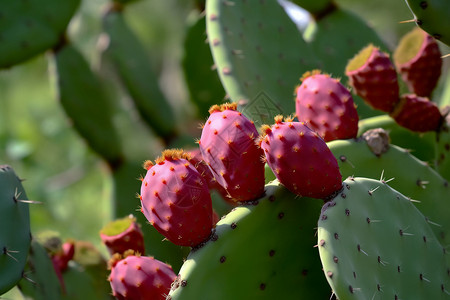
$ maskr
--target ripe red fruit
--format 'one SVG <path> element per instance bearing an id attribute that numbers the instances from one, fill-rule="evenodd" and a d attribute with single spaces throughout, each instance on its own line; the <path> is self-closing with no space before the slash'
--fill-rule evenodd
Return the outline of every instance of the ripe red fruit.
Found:
<path id="1" fill-rule="evenodd" d="M 119 300 L 145 300 L 149 299 L 160 300 L 164 300 L 169 293 L 172 282 L 175 280 L 176 276 L 171 267 L 168 265 L 151 257 L 136 255 L 132 252 L 125 253 L 125 259 L 116 254 L 110 262 L 111 272 L 108 278 L 111 286 L 114 297 Z"/>
<path id="2" fill-rule="evenodd" d="M 283 120 L 282 115 L 275 117 L 275 124 L 271 127 L 266 125 L 261 128 L 263 134 L 260 139 L 260 143 L 261 147 L 264 151 L 267 162 L 270 167 L 279 181 L 292 192 L 299 195 L 317 198 L 326 198 L 332 195 L 341 189 L 342 183 L 342 177 L 340 173 L 337 161 L 325 142 L 316 132 L 312 130 L 304 123 L 298 122 L 294 122 L 290 119 Z"/>
<path id="3" fill-rule="evenodd" d="M 406 94 L 401 96 L 401 100 L 390 115 L 398 124 L 412 131 L 418 132 L 437 131 L 442 121 L 442 116 L 439 109 L 435 103 L 424 97 L 420 97 L 414 94 Z"/>
<path id="4" fill-rule="evenodd" d="M 210 168 L 216 180 L 227 192 L 233 201 L 240 202 L 253 200 L 261 196 L 264 192 L 264 162 L 260 160 L 264 153 L 255 143 L 258 133 L 253 123 L 237 110 L 237 105 L 228 103 L 220 106 L 216 105 L 210 108 L 210 115 L 203 128 L 199 145 L 202 156 L 204 160 Z"/>
<path id="5" fill-rule="evenodd" d="M 346 67 L 345 74 L 348 76 L 350 85 L 352 86 L 356 94 L 360 96 L 367 103 L 374 108 L 386 112 L 391 112 L 396 103 L 399 101 L 399 88 L 396 71 L 388 55 L 372 45 L 368 45 L 353 58 L 349 62 Z"/>
<path id="6" fill-rule="evenodd" d="M 296 114 L 299 121 L 304 122 L 312 129 L 316 131 L 326 142 L 339 139 L 348 139 L 357 137 L 358 127 L 358 116 L 354 102 L 350 92 L 338 80 L 333 78 L 326 74 L 320 74 L 319 70 L 305 73 L 302 78 L 302 83 L 296 90 Z"/>
<path id="7" fill-rule="evenodd" d="M 398 71 L 407 85 L 410 92 L 422 97 L 429 97 L 436 86 L 441 74 L 442 65 L 443 63 L 440 50 L 436 40 L 420 28 L 416 27 L 400 40 L 399 44 L 394 53 L 393 58 Z"/>
<path id="8" fill-rule="evenodd" d="M 136 219 L 132 214 L 123 218 L 115 220 L 109 223 L 102 228 L 100 232 L 100 236 L 102 241 L 105 245 L 111 255 L 117 253 L 121 254 L 130 249 L 134 250 L 136 252 L 143 254 L 145 253 L 144 239 L 142 231 Z"/>
<path id="9" fill-rule="evenodd" d="M 207 183 L 205 180 L 189 161 L 189 155 L 181 150 L 165 150 L 155 163 L 148 161 L 143 166 L 148 170 L 142 182 L 141 189 L 141 197 L 142 210 L 147 219 L 154 227 L 170 241 L 177 245 L 194 247 L 208 238 L 211 233 L 212 225 L 212 203 Z"/>

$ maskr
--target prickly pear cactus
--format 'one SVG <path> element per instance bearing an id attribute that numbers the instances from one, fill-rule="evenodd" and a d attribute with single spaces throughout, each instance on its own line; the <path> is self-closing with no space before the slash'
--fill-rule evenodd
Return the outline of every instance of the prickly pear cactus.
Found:
<path id="1" fill-rule="evenodd" d="M 21 181 L 10 166 L 4 165 L 0 165 L 0 219 L 2 223 L 0 227 L 0 295 L 4 293 L 10 289 L 22 278 L 25 265 L 31 240 L 29 209 L 29 205 L 25 191 L 22 186 Z"/>
<path id="2" fill-rule="evenodd" d="M 176 122 L 167 121 L 175 119 L 175 115 L 173 109 L 158 86 L 158 79 L 154 71 L 145 48 L 126 22 L 120 7 L 111 6 L 109 10 L 103 17 L 103 25 L 105 32 L 109 38 L 109 44 L 104 54 L 113 64 L 124 86 L 127 90 L 136 106 L 139 113 L 144 121 L 148 124 L 151 129 L 165 140 L 168 141 L 176 135 Z"/>
<path id="3" fill-rule="evenodd" d="M 330 291 L 323 276 L 315 247 L 314 227 L 323 202 L 317 199 L 307 198 L 299 198 L 283 187 L 277 181 L 266 186 L 266 195 L 253 203 L 238 207 L 217 223 L 215 232 L 209 241 L 195 249 L 193 249 L 182 267 L 170 293 L 168 299 L 273 299 L 277 297 L 286 297 L 294 299 L 329 299 Z"/>
<path id="4" fill-rule="evenodd" d="M 53 299 L 61 299 L 63 291 L 61 284 L 61 282 L 57 276 L 51 259 L 46 249 L 37 239 L 33 239 L 31 243 L 30 254 L 27 261 L 26 275 L 27 277 L 22 279 L 19 283 L 18 286 L 24 295 L 36 300 Z"/>
<path id="5" fill-rule="evenodd" d="M 450 292 L 450 278 L 448 274 L 450 263 L 448 255 L 443 246 L 438 241 L 425 218 L 409 199 L 380 181 L 362 178 L 349 178 L 344 183 L 344 188 L 341 193 L 323 207 L 318 224 L 318 247 L 325 275 L 338 299 L 448 299 Z"/>
<path id="6" fill-rule="evenodd" d="M 2 1 L 0 11 L 0 28 L 2 44 L 0 48 L 0 69 L 7 68 L 24 61 L 44 51 L 57 45 L 69 22 L 75 13 L 81 1 L 77 0 L 57 1 L 59 0 L 32 0 L 30 1 Z"/>
<path id="7" fill-rule="evenodd" d="M 426 163 L 416 158 L 407 150 L 390 144 L 375 130 L 368 132 L 372 135 L 358 140 L 340 141 L 334 141 L 328 144 L 338 161 L 340 170 L 344 177 L 353 176 L 379 179 L 388 182 L 390 186 L 410 198 L 421 212 L 425 215 L 438 239 L 444 246 L 450 242 L 450 224 L 448 216 L 450 209 L 446 203 L 450 197 L 450 188 L 447 181 Z M 404 172 L 406 165 L 408 172 Z"/>
<path id="8" fill-rule="evenodd" d="M 436 168 L 441 175 L 448 180 L 450 180 L 450 113 L 448 113 L 440 130 L 437 135 L 436 152 Z M 450 110 L 450 106 L 446 109 Z"/>
<path id="9" fill-rule="evenodd" d="M 450 13 L 450 2 L 443 0 L 429 0 L 425 1 L 415 0 L 406 0 L 407 4 L 414 16 L 414 20 L 418 26 L 427 32 L 433 37 L 449 46 L 450 46 L 450 18 L 448 17 Z"/>
<path id="10" fill-rule="evenodd" d="M 293 100 L 293 89 L 298 83 L 298 79 L 305 71 L 317 68 L 318 64 L 314 54 L 303 39 L 294 24 L 277 1 L 228 1 L 212 0 L 207 2 L 206 17 L 208 38 L 217 70 L 225 89 L 232 101 L 236 102 L 241 105 L 243 113 L 254 121 L 257 127 L 265 123 L 270 123 L 275 115 L 280 114 L 288 115 L 296 109 Z"/>
<path id="11" fill-rule="evenodd" d="M 122 162 L 123 156 L 121 143 L 113 122 L 112 112 L 113 108 L 110 100 L 101 86 L 101 81 L 91 69 L 88 63 L 76 46 L 67 43 L 54 50 L 54 58 L 58 87 L 58 94 L 61 105 L 75 128 L 87 142 L 93 150 L 100 154 L 111 166 L 116 167 Z"/>

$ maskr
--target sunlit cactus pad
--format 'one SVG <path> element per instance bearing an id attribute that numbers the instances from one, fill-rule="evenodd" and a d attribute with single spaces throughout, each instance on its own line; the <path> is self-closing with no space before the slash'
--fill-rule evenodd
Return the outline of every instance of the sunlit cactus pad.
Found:
<path id="1" fill-rule="evenodd" d="M 340 194 L 324 206 L 318 224 L 318 245 L 325 275 L 337 298 L 342 299 L 448 299 L 450 295 L 449 256 L 445 249 L 437 240 L 425 218 L 407 198 L 381 181 L 361 178 L 350 178 L 344 181 L 344 188 Z"/>

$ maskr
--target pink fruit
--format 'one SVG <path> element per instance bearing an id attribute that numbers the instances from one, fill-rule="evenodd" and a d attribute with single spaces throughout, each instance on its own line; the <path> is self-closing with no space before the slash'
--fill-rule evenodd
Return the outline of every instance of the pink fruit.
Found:
<path id="1" fill-rule="evenodd" d="M 406 83 L 410 92 L 422 97 L 429 97 L 436 86 L 441 74 L 442 62 L 441 54 L 436 40 L 424 31 L 418 27 L 416 27 L 403 37 L 395 51 L 393 56 L 396 67 L 402 78 Z"/>
<path id="2" fill-rule="evenodd" d="M 127 250 L 131 249 L 139 253 L 144 254 L 145 252 L 144 239 L 142 231 L 134 216 L 130 215 L 129 216 L 119 219 L 113 221 L 108 224 L 102 228 L 100 232 L 100 236 L 102 241 L 108 249 L 109 253 L 112 255 L 116 253 L 122 254 Z"/>
<path id="3" fill-rule="evenodd" d="M 400 101 L 394 110 L 390 115 L 398 124 L 412 131 L 418 132 L 437 131 L 442 121 L 442 116 L 439 109 L 435 103 L 424 97 L 420 97 L 414 94 L 406 94 L 402 96 Z"/>
<path id="4" fill-rule="evenodd" d="M 207 183 L 205 180 L 189 161 L 189 155 L 181 150 L 165 150 L 155 163 L 148 161 L 143 166 L 148 170 L 142 182 L 141 189 L 141 197 L 142 210 L 145 216 L 152 225 L 163 235 L 170 241 L 177 245 L 184 246 L 195 246 L 207 239 L 211 233 L 212 225 L 212 203 Z"/>
<path id="5" fill-rule="evenodd" d="M 136 255 L 131 252 L 127 252 L 124 259 L 117 253 L 110 262 L 111 266 L 111 272 L 108 278 L 111 286 L 114 297 L 119 300 L 164 300 L 169 293 L 172 282 L 175 280 L 176 276 L 171 267 L 168 265 L 151 257 Z"/>
<path id="6" fill-rule="evenodd" d="M 340 173 L 337 161 L 325 142 L 316 132 L 312 130 L 304 123 L 298 122 L 294 122 L 290 119 L 283 120 L 283 116 L 275 116 L 275 124 L 271 127 L 264 125 L 261 129 L 263 133 L 260 139 L 260 143 L 261 147 L 264 151 L 267 162 L 277 178 L 284 186 L 292 192 L 301 196 L 317 198 L 326 198 L 331 195 L 340 190 L 342 185 L 342 177 Z"/>
<path id="7" fill-rule="evenodd" d="M 237 104 L 224 104 L 220 106 L 216 105 L 209 110 L 210 115 L 203 128 L 199 145 L 203 158 L 210 168 L 216 180 L 227 192 L 234 202 L 240 202 L 253 200 L 261 196 L 264 192 L 264 162 L 260 160 L 264 153 L 255 143 L 258 133 L 253 123 L 249 120 L 241 113 L 236 110 Z"/>
<path id="8" fill-rule="evenodd" d="M 348 62 L 345 72 L 349 79 L 349 83 L 353 88 L 356 94 L 360 96 L 367 103 L 374 108 L 386 112 L 390 112 L 399 100 L 399 88 L 396 71 L 388 55 L 372 45 L 369 45 L 362 50 L 352 59 Z"/>
<path id="9" fill-rule="evenodd" d="M 189 160 L 194 166 L 197 170 L 205 179 L 208 184 L 209 190 L 216 190 L 225 200 L 229 199 L 227 191 L 218 183 L 210 169 L 206 163 L 203 159 L 202 155 L 199 148 L 194 149 L 188 152 L 191 156 Z"/>
<path id="10" fill-rule="evenodd" d="M 332 78 L 326 74 L 320 74 L 319 70 L 305 73 L 302 78 L 302 84 L 296 90 L 296 114 L 300 122 L 305 122 L 309 127 L 317 132 L 326 142 L 339 139 L 348 139 L 356 137 L 358 130 L 358 116 L 354 102 L 350 92 L 336 79 Z"/>

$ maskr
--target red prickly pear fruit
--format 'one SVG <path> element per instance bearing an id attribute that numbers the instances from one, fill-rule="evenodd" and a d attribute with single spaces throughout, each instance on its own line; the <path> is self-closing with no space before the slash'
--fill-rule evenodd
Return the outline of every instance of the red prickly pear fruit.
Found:
<path id="1" fill-rule="evenodd" d="M 232 201 L 238 202 L 251 201 L 261 196 L 264 192 L 265 179 L 264 176 L 264 163 L 261 159 L 263 152 L 256 144 L 258 133 L 254 123 L 245 117 L 241 112 L 237 111 L 237 104 L 226 103 L 220 106 L 215 105 L 210 108 L 210 116 L 204 125 L 199 143 L 199 147 L 204 160 L 210 168 L 216 180 L 227 192 Z"/>
<path id="2" fill-rule="evenodd" d="M 110 254 L 112 255 L 116 253 L 122 254 L 127 250 L 131 249 L 139 253 L 144 254 L 145 252 L 144 239 L 140 224 L 138 224 L 136 219 L 132 214 L 123 218 L 115 220 L 109 223 L 102 228 L 100 232 L 100 236 L 102 241 L 107 248 Z"/>
<path id="3" fill-rule="evenodd" d="M 398 72 L 402 75 L 402 79 L 407 85 L 410 92 L 422 97 L 429 97 L 436 86 L 441 74 L 442 65 L 443 63 L 438 44 L 434 38 L 420 28 L 416 27 L 404 36 L 403 36 L 394 52 L 393 59 Z"/>
<path id="4" fill-rule="evenodd" d="M 261 129 L 262 133 L 259 141 L 261 147 L 264 151 L 267 163 L 272 170 L 279 181 L 288 189 L 297 195 L 323 199 L 330 197 L 342 188 L 342 178 L 337 161 L 325 142 L 317 133 L 308 127 L 305 123 L 299 122 L 294 122 L 288 117 L 284 122 L 282 116 L 275 116 L 275 124 L 271 126 L 263 125 Z"/>
<path id="5" fill-rule="evenodd" d="M 189 161 L 190 157 L 184 150 L 171 149 L 163 151 L 161 156 L 156 159 L 155 163 L 148 161 L 144 163 L 144 168 L 148 170 L 142 182 L 140 198 L 143 212 L 148 221 L 163 235 L 170 241 L 176 245 L 193 247 L 199 244 L 205 240 L 210 236 L 212 227 L 212 202 L 207 183 L 201 175 Z"/>
<path id="6" fill-rule="evenodd" d="M 194 149 L 188 152 L 191 156 L 190 161 L 201 175 L 203 176 L 208 184 L 209 190 L 216 190 L 225 200 L 229 199 L 227 191 L 218 183 L 210 169 L 206 163 L 203 159 L 202 155 L 199 148 Z"/>
<path id="7" fill-rule="evenodd" d="M 69 261 L 73 259 L 75 252 L 75 245 L 73 241 L 69 241 L 64 243 L 61 245 L 61 250 L 53 255 L 52 256 L 52 260 L 54 267 L 58 269 L 60 272 L 64 272 L 67 269 Z"/>
<path id="8" fill-rule="evenodd" d="M 345 72 L 349 79 L 349 83 L 353 88 L 356 94 L 360 96 L 365 102 L 375 109 L 387 112 L 391 112 L 396 103 L 399 101 L 399 86 L 396 71 L 388 55 L 373 45 L 369 45 L 364 48 L 348 62 Z"/>
<path id="9" fill-rule="evenodd" d="M 110 261 L 111 272 L 108 278 L 112 289 L 113 296 L 120 300 L 145 300 L 149 299 L 156 300 L 164 300 L 169 293 L 172 282 L 177 278 L 172 269 L 172 267 L 152 257 L 140 256 L 139 254 L 135 254 L 131 251 L 126 251 L 124 257 L 116 253 Z"/>
<path id="10" fill-rule="evenodd" d="M 296 114 L 299 121 L 304 122 L 312 129 L 316 131 L 326 142 L 339 139 L 348 139 L 357 137 L 358 127 L 358 115 L 351 94 L 346 87 L 341 84 L 338 79 L 335 79 L 326 74 L 322 74 L 317 70 L 305 73 L 301 79 L 302 83 L 296 88 Z"/>
<path id="11" fill-rule="evenodd" d="M 406 94 L 401 97 L 400 101 L 390 115 L 398 124 L 412 131 L 419 132 L 435 131 L 439 129 L 443 118 L 436 104 L 425 97 L 420 97 L 414 94 Z"/>

